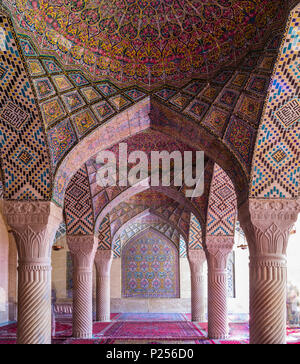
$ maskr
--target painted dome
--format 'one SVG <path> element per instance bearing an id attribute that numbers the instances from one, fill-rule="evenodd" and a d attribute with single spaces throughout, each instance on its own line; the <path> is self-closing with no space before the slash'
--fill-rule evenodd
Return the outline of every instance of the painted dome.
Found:
<path id="1" fill-rule="evenodd" d="M 17 24 L 34 39 L 36 46 L 45 54 L 56 54 L 67 67 L 79 66 L 93 79 L 109 79 L 119 84 L 140 84 L 151 87 L 167 82 L 179 83 L 195 77 L 207 78 L 224 66 L 235 62 L 251 48 L 257 47 L 274 24 L 282 19 L 285 0 L 247 0 L 243 1 L 231 0 L 7 0 L 14 13 Z"/>

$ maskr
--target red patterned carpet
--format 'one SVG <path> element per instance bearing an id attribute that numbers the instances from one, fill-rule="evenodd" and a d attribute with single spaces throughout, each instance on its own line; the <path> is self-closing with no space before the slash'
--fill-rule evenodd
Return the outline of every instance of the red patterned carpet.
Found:
<path id="1" fill-rule="evenodd" d="M 72 339 L 72 320 L 70 316 L 61 316 L 57 319 L 56 328 L 56 335 L 53 339 L 53 344 L 157 344 L 249 344 L 249 327 L 247 323 L 230 323 L 230 338 L 227 340 L 211 340 L 207 339 L 207 323 L 199 324 L 190 322 L 187 315 L 175 314 L 112 314 L 112 322 L 108 323 L 94 323 L 93 330 L 93 339 L 87 340 Z M 0 344 L 16 344 L 16 337 L 17 325 L 14 323 L 0 328 Z M 300 344 L 300 328 L 289 328 L 287 331 L 287 338 L 288 344 Z"/>

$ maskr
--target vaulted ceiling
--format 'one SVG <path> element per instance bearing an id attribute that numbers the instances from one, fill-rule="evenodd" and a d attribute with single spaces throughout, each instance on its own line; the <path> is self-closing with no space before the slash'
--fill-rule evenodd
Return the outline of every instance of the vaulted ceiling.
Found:
<path id="1" fill-rule="evenodd" d="M 150 88 L 166 82 L 178 83 L 187 81 L 196 75 L 206 78 L 223 67 L 237 61 L 251 49 L 259 47 L 277 22 L 283 20 L 285 0 L 212 0 L 208 1 L 198 0 L 50 0 L 23 1 L 4 0 L 13 10 L 16 24 L 33 39 L 36 46 L 43 54 L 57 54 L 66 68 L 77 66 L 94 79 L 103 79 L 108 78 L 120 85 L 141 84 Z"/>

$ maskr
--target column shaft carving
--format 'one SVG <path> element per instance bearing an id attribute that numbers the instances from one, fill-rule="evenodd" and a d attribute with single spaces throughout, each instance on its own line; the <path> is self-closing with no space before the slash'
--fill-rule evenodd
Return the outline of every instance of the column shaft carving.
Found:
<path id="1" fill-rule="evenodd" d="M 17 340 L 18 344 L 51 344 L 51 250 L 55 234 L 62 220 L 62 210 L 50 202 L 26 202 L 6 201 L 4 205 L 4 213 L 7 219 L 7 223 L 11 227 L 14 234 L 17 246 L 18 252 L 18 317 Z"/>
<path id="2" fill-rule="evenodd" d="M 191 301 L 192 317 L 192 321 L 197 322 L 206 322 L 204 295 L 204 284 L 205 280 L 204 273 L 204 263 L 206 260 L 205 252 L 202 250 L 190 250 L 188 253 L 188 257 L 190 265 L 191 271 Z"/>
<path id="3" fill-rule="evenodd" d="M 97 277 L 97 285 L 96 308 L 96 320 L 100 322 L 110 322 L 110 274 L 113 256 L 113 252 L 110 250 L 98 250 L 96 254 L 95 261 Z"/>
<path id="4" fill-rule="evenodd" d="M 67 236 L 67 240 L 68 246 L 72 255 L 74 268 L 73 273 L 73 337 L 78 338 L 92 338 L 93 332 L 93 303 L 92 305 L 93 297 L 93 264 L 97 247 L 97 240 L 93 235 L 91 236 L 77 235 L 79 236 Z"/>
<path id="5" fill-rule="evenodd" d="M 233 248 L 234 242 L 234 238 L 229 236 L 208 236 L 206 239 L 206 252 L 208 264 L 208 336 L 212 339 L 227 339 L 229 332 L 227 298 L 228 285 L 227 272 L 227 264 L 229 255 Z"/>
<path id="6" fill-rule="evenodd" d="M 287 274 L 287 262 L 286 251 L 291 228 L 296 221 L 300 206 L 299 201 L 293 200 L 250 200 L 247 204 L 241 208 L 239 213 L 241 225 L 246 233 L 250 251 L 250 340 L 251 344 L 286 344 L 286 296 Z"/>

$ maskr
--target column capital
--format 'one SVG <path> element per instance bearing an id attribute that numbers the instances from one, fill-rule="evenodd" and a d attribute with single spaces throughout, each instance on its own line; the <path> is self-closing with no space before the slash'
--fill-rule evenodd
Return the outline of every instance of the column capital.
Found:
<path id="1" fill-rule="evenodd" d="M 286 226 L 286 224 L 294 224 L 297 220 L 298 213 L 300 212 L 300 199 L 292 199 L 294 200 L 286 199 L 249 199 L 244 208 L 248 206 L 251 218 L 252 223 L 264 227 L 268 225 L 270 221 L 276 222 L 278 226 Z"/>
<path id="2" fill-rule="evenodd" d="M 70 251 L 73 256 L 75 269 L 84 269 L 91 270 L 95 256 L 98 244 L 98 239 L 93 235 L 67 235 L 67 243 Z"/>
<path id="3" fill-rule="evenodd" d="M 207 259 L 211 268 L 221 270 L 225 270 L 227 266 L 227 260 L 230 253 L 232 252 L 234 244 L 234 236 L 206 236 L 206 247 L 205 252 L 206 250 Z"/>
<path id="4" fill-rule="evenodd" d="M 195 264 L 204 263 L 206 261 L 206 257 L 205 253 L 203 249 L 198 249 L 196 250 L 189 250 L 188 253 L 188 259 L 190 262 L 191 263 L 197 263 Z"/>
<path id="5" fill-rule="evenodd" d="M 239 217 L 241 225 L 246 234 L 252 257 L 265 255 L 266 257 L 279 256 L 285 256 L 286 254 L 287 244 L 290 231 L 297 219 L 300 208 L 300 199 L 288 200 L 290 199 L 249 199 L 239 210 Z"/>
<path id="6" fill-rule="evenodd" d="M 113 251 L 111 250 L 100 250 L 98 249 L 95 256 L 95 263 L 97 264 L 101 264 L 101 263 L 109 261 L 113 259 Z"/>
<path id="7" fill-rule="evenodd" d="M 95 264 L 98 275 L 103 276 L 108 276 L 110 275 L 110 271 L 113 258 L 113 251 L 111 250 L 97 250 L 95 257 Z"/>
<path id="8" fill-rule="evenodd" d="M 20 264 L 25 263 L 39 264 L 44 262 L 48 262 L 51 256 L 51 249 L 57 229 L 62 221 L 62 209 L 57 206 L 53 203 L 49 201 L 4 201 L 3 212 L 6 218 L 8 224 L 11 228 L 15 236 L 18 249 L 19 259 Z"/>
<path id="9" fill-rule="evenodd" d="M 195 274 L 202 274 L 203 270 L 203 265 L 206 260 L 206 256 L 204 250 L 202 249 L 198 249 L 196 250 L 189 250 L 188 253 L 188 259 L 192 273 Z"/>
<path id="10" fill-rule="evenodd" d="M 3 212 L 6 217 L 8 225 L 15 229 L 19 227 L 21 229 L 26 225 L 34 226 L 35 228 L 42 227 L 50 222 L 52 222 L 59 225 L 62 221 L 62 209 L 50 201 L 4 201 Z"/>

